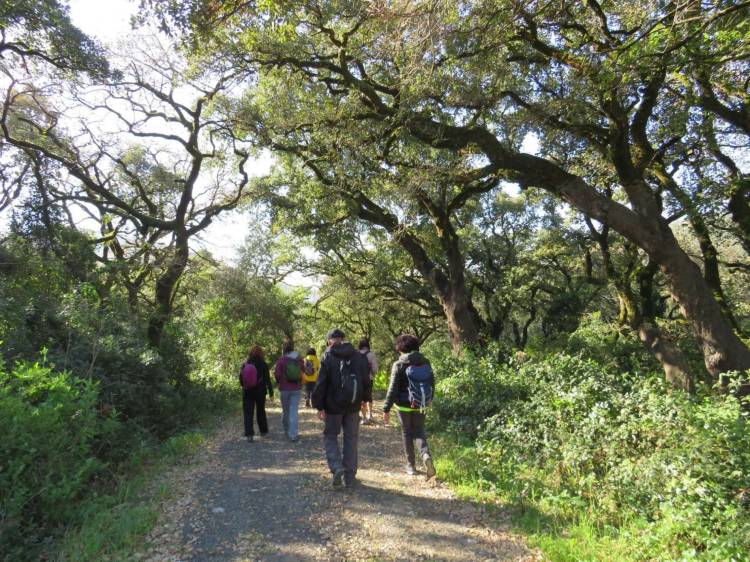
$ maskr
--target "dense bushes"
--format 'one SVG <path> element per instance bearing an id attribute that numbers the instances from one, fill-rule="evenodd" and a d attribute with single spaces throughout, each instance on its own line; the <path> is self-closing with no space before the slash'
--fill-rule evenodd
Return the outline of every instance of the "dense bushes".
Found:
<path id="1" fill-rule="evenodd" d="M 32 241 L 10 235 L 0 246 L 0 364 L 9 366 L 0 375 L 0 422 L 4 430 L 0 442 L 0 551 L 7 560 L 33 559 L 35 545 L 42 539 L 49 542 L 61 535 L 65 525 L 77 525 L 86 509 L 85 502 L 94 493 L 109 494 L 137 456 L 143 456 L 165 438 L 188 429 L 219 408 L 226 406 L 237 381 L 223 373 L 204 373 L 200 380 L 193 376 L 192 341 L 178 321 L 167 324 L 159 351 L 149 347 L 145 337 L 145 316 L 132 308 L 123 289 L 113 282 L 107 267 L 97 267 L 89 246 L 75 254 L 42 253 Z M 45 349 L 43 365 L 36 364 L 40 349 Z"/>
<path id="2" fill-rule="evenodd" d="M 55 373 L 48 367 L 37 364 L 20 364 L 10 372 L 0 369 L 0 454 L 3 461 L 0 472 L 0 548 L 6 561 L 22 559 L 22 553 L 56 526 L 69 523 L 74 519 L 76 501 L 86 494 L 92 481 L 106 469 L 97 449 L 105 442 L 111 443 L 120 431 L 122 425 L 111 416 L 100 416 L 98 411 L 99 397 L 96 383 L 73 377 L 67 373 Z"/>
<path id="3" fill-rule="evenodd" d="M 440 380 L 433 427 L 478 434 L 476 453 L 486 468 L 482 473 L 514 500 L 558 517 L 579 516 L 593 521 L 598 526 L 618 529 L 623 537 L 638 527 L 627 540 L 634 557 L 695 558 L 711 560 L 744 559 L 750 547 L 750 433 L 736 398 L 708 394 L 694 399 L 681 393 L 670 393 L 659 376 L 615 371 L 614 366 L 562 352 L 517 364 L 465 357 L 459 361 L 438 361 L 435 366 Z"/>

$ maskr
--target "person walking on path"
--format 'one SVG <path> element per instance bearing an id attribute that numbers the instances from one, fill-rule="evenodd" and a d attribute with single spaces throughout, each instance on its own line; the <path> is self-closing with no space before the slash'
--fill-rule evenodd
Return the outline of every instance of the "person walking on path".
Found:
<path id="1" fill-rule="evenodd" d="M 294 343 L 290 340 L 285 340 L 282 346 L 282 357 L 277 361 L 274 372 L 281 398 L 282 410 L 282 423 L 284 431 L 289 440 L 296 442 L 298 438 L 298 411 L 301 394 L 301 385 L 303 362 L 298 352 L 294 351 Z"/>
<path id="2" fill-rule="evenodd" d="M 355 485 L 358 461 L 359 412 L 363 401 L 371 401 L 371 388 L 367 362 L 364 357 L 348 342 L 344 341 L 345 335 L 340 329 L 333 329 L 327 335 L 328 348 L 323 354 L 317 382 L 313 391 L 312 400 L 313 407 L 317 409 L 319 418 L 325 422 L 324 433 L 324 444 L 327 463 L 333 477 L 333 487 L 339 487 L 343 483 L 345 487 L 351 488 Z M 338 435 L 343 431 L 343 452 L 339 445 Z"/>
<path id="3" fill-rule="evenodd" d="M 303 382 L 305 389 L 305 406 L 309 408 L 311 407 L 311 395 L 317 379 L 320 366 L 320 361 L 317 356 L 315 349 L 311 347 L 307 350 L 306 356 L 304 357 Z"/>
<path id="4" fill-rule="evenodd" d="M 374 352 L 370 350 L 369 338 L 362 338 L 359 342 L 358 347 L 359 353 L 365 357 L 368 363 L 370 380 L 370 384 L 372 387 L 376 375 L 379 369 L 378 361 Z M 368 401 L 362 403 L 362 423 L 368 425 L 373 423 L 373 404 L 372 398 Z"/>
<path id="5" fill-rule="evenodd" d="M 401 424 L 404 448 L 407 461 L 406 471 L 410 476 L 417 473 L 415 462 L 415 440 L 428 478 L 435 476 L 435 471 L 425 432 L 425 408 L 431 403 L 434 386 L 434 375 L 428 360 L 419 351 L 420 341 L 414 335 L 402 334 L 395 339 L 395 347 L 400 356 L 392 365 L 389 385 L 383 407 L 384 424 L 388 424 L 390 420 L 390 410 L 395 404 Z"/>
<path id="6" fill-rule="evenodd" d="M 254 434 L 254 415 L 257 411 L 257 424 L 262 438 L 268 433 L 268 425 L 265 407 L 266 394 L 273 400 L 273 388 L 268 365 L 265 361 L 262 348 L 255 344 L 250 350 L 247 358 L 240 370 L 240 382 L 243 387 L 243 404 L 244 434 L 248 442 L 253 442 Z M 255 371 L 253 382 L 253 367 Z"/>

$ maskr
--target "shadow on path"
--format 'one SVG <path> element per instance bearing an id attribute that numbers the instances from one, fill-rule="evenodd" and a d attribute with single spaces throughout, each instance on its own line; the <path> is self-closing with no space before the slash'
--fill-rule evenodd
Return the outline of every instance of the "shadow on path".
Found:
<path id="1" fill-rule="evenodd" d="M 280 409 L 272 407 L 268 410 L 271 432 L 267 438 L 248 443 L 242 437 L 240 416 L 234 416 L 210 444 L 205 460 L 193 481 L 192 489 L 183 501 L 184 507 L 176 516 L 175 544 L 169 550 L 172 560 L 200 562 L 259 560 L 269 561 L 420 560 L 472 561 L 483 560 L 538 560 L 521 542 L 503 529 L 490 527 L 483 521 L 480 506 L 455 499 L 447 488 L 437 482 L 404 475 L 400 436 L 394 428 L 379 425 L 361 427 L 359 485 L 353 490 L 332 489 L 322 446 L 322 424 L 311 410 L 300 409 L 300 440 L 295 443 L 288 441 L 280 428 Z M 158 554 L 164 556 L 165 548 L 162 544 Z"/>

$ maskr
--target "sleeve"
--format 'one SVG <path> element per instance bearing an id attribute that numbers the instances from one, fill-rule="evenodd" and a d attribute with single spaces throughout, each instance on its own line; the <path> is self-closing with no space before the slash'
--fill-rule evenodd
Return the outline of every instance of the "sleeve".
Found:
<path id="1" fill-rule="evenodd" d="M 280 358 L 276 363 L 274 369 L 274 376 L 278 385 L 280 382 L 283 375 L 284 358 Z"/>
<path id="2" fill-rule="evenodd" d="M 391 369 L 389 385 L 385 400 L 383 406 L 383 412 L 389 412 L 396 400 L 398 392 L 398 386 L 397 381 L 399 368 L 400 366 L 398 362 L 394 362 Z"/>
<path id="3" fill-rule="evenodd" d="M 242 372 L 244 368 L 245 364 L 244 362 L 240 367 L 239 372 L 239 377 L 238 375 L 240 387 L 241 386 L 242 388 Z"/>
<path id="4" fill-rule="evenodd" d="M 327 362 L 324 359 L 320 364 L 320 368 L 317 379 L 311 397 L 313 407 L 320 411 L 325 410 L 325 400 L 327 389 L 328 379 L 330 375 Z"/>

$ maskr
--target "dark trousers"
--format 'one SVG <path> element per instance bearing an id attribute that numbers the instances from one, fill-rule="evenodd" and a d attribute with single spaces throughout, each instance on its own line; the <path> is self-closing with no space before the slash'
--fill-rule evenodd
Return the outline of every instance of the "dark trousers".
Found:
<path id="1" fill-rule="evenodd" d="M 254 388 L 253 390 L 243 390 L 243 406 L 244 428 L 245 436 L 250 436 L 254 435 L 254 426 L 253 422 L 254 412 L 257 411 L 257 421 L 261 436 L 268 433 L 268 426 L 265 405 L 266 396 L 264 392 L 256 392 Z"/>
<path id="2" fill-rule="evenodd" d="M 328 466 L 331 472 L 335 473 L 338 469 L 343 468 L 345 472 L 344 478 L 346 482 L 353 482 L 357 472 L 358 456 L 359 412 L 341 414 L 326 414 L 324 432 L 324 444 Z M 343 431 L 343 452 L 339 445 L 338 435 Z"/>
<path id="3" fill-rule="evenodd" d="M 309 406 L 310 404 L 312 393 L 316 383 L 314 382 L 308 382 L 306 383 L 305 384 L 305 395 L 306 405 Z"/>
<path id="4" fill-rule="evenodd" d="M 408 462 L 411 467 L 415 466 L 415 441 L 420 453 L 422 460 L 430 454 L 425 432 L 425 414 L 420 412 L 408 412 L 398 411 L 398 414 L 402 429 L 404 449 Z"/>

